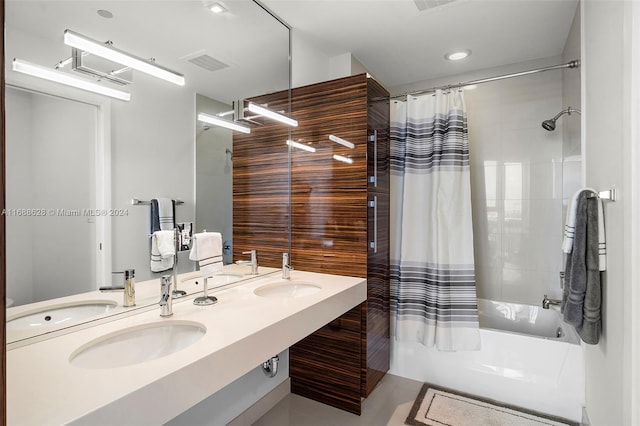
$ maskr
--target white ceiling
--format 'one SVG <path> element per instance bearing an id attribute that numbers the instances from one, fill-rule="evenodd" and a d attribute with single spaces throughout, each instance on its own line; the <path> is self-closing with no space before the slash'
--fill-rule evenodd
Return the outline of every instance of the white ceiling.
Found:
<path id="1" fill-rule="evenodd" d="M 350 52 L 387 88 L 404 84 L 561 54 L 579 0 L 457 0 L 439 7 L 420 11 L 413 0 L 263 0 L 263 3 L 293 27 L 295 35 L 312 42 L 329 57 Z M 6 0 L 6 25 L 50 43 L 50 47 L 36 53 L 13 49 L 14 40 L 7 36 L 7 55 L 49 66 L 70 55 L 70 49 L 62 43 L 63 30 L 68 28 L 98 40 L 112 40 L 115 46 L 141 57 L 155 57 L 159 64 L 186 75 L 187 86 L 202 94 L 227 102 L 237 99 L 284 89 L 288 81 L 288 31 L 250 0 L 218 0 L 229 7 L 229 13 L 214 15 L 205 8 L 214 0 Z M 227 69 L 214 72 L 205 71 L 186 61 L 185 56 L 201 51 L 232 66 Z M 457 62 L 446 61 L 443 56 L 447 51 L 461 48 L 474 51 L 468 59 Z M 115 14 L 112 19 L 101 18 L 96 12 L 105 8 Z M 152 78 L 136 73 L 134 79 Z"/>
<path id="2" fill-rule="evenodd" d="M 7 32 L 7 76 L 11 76 L 10 61 L 14 56 L 27 61 L 51 67 L 71 54 L 71 48 L 63 44 L 64 29 L 71 29 L 93 39 L 103 41 L 111 40 L 115 47 L 143 58 L 154 57 L 158 64 L 186 75 L 187 86 L 204 95 L 229 103 L 233 100 L 285 89 L 288 85 L 288 30 L 251 0 L 224 0 L 229 12 L 217 16 L 204 7 L 214 1 L 200 0 L 6 0 L 6 28 L 19 30 L 15 32 Z M 197 53 L 204 53 L 229 65 L 229 68 L 213 72 L 202 69 L 189 62 L 184 58 Z M 107 19 L 97 15 L 101 8 L 113 13 L 113 18 Z M 133 91 L 137 79 L 155 79 L 140 73 L 134 73 Z M 158 87 L 168 87 L 166 83 L 158 80 Z"/>
<path id="3" fill-rule="evenodd" d="M 265 4 L 303 36 L 315 41 L 329 57 L 350 51 L 384 86 L 388 87 L 535 59 L 561 55 L 579 0 L 459 0 L 431 9 L 420 11 L 413 0 L 264 0 Z M 455 49 L 472 49 L 472 55 L 464 61 L 455 62 L 444 60 L 444 54 Z"/>

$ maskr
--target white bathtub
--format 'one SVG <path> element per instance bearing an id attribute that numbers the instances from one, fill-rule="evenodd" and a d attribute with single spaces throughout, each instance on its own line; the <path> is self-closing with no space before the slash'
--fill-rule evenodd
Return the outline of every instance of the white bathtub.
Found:
<path id="1" fill-rule="evenodd" d="M 414 342 L 392 341 L 391 374 L 435 384 L 576 421 L 581 421 L 584 402 L 584 372 L 583 349 L 574 330 L 562 322 L 559 313 L 553 309 L 545 310 L 540 307 L 491 301 L 479 299 L 478 303 L 481 329 L 481 351 L 441 352 Z"/>

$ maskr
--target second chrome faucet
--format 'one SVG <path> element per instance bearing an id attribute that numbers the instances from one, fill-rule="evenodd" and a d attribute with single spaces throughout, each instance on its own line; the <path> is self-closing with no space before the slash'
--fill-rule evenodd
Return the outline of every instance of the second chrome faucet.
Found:
<path id="1" fill-rule="evenodd" d="M 161 309 L 160 316 L 163 317 L 169 317 L 173 315 L 172 308 L 172 294 L 171 290 L 172 284 L 172 275 L 165 275 L 161 277 L 161 298 L 159 302 L 160 308 Z"/>
<path id="2" fill-rule="evenodd" d="M 285 279 L 290 280 L 290 271 L 294 269 L 290 264 L 289 261 L 289 254 L 285 252 L 284 254 L 283 252 L 282 263 L 282 278 Z"/>

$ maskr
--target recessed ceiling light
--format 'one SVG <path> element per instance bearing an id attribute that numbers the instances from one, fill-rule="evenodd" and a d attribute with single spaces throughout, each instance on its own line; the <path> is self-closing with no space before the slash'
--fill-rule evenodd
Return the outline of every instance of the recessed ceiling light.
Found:
<path id="1" fill-rule="evenodd" d="M 226 12 L 227 10 L 222 4 L 218 3 L 214 3 L 208 7 L 214 13 L 218 14 Z"/>
<path id="2" fill-rule="evenodd" d="M 463 49 L 465 50 L 459 50 L 447 53 L 444 55 L 445 59 L 453 61 L 455 61 L 463 59 L 471 55 L 471 50 Z"/>
<path id="3" fill-rule="evenodd" d="M 113 13 L 107 10 L 99 9 L 97 12 L 98 15 L 104 18 L 110 19 L 113 18 Z"/>

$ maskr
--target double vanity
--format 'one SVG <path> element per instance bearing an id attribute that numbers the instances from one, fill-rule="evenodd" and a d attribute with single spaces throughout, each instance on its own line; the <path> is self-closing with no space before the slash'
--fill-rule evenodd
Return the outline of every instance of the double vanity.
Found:
<path id="1" fill-rule="evenodd" d="M 260 276 L 228 284 L 241 275 L 236 264 L 225 267 L 218 289 L 215 283 L 208 291 L 219 300 L 212 306 L 197 306 L 192 303 L 201 286 L 201 279 L 191 273 L 178 276 L 179 285 L 189 296 L 173 300 L 172 317 L 162 318 L 158 305 L 84 322 L 80 325 L 54 330 L 50 333 L 9 346 L 7 353 L 7 424 L 161 424 L 167 422 L 223 388 L 274 355 L 286 349 L 344 313 L 361 304 L 367 298 L 366 279 L 292 270 L 289 279 L 283 279 L 279 268 Z M 13 307 L 8 313 L 8 319 L 29 315 L 37 318 L 72 311 L 81 316 L 108 309 L 115 313 L 122 309 L 122 293 L 102 293 L 98 291 L 64 298 L 73 300 L 43 302 L 51 306 L 30 306 L 31 314 Z M 160 279 L 137 283 L 137 297 L 159 295 Z M 8 322 L 8 335 L 24 332 L 19 318 Z"/>

